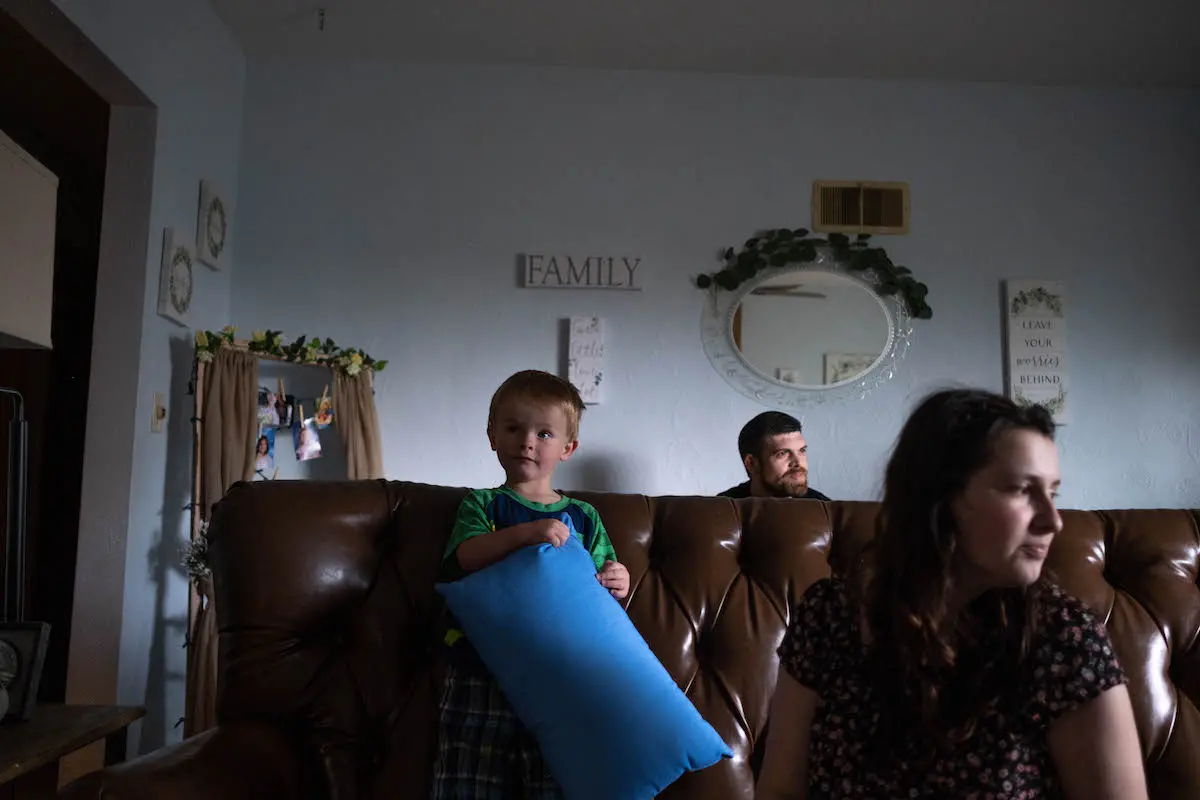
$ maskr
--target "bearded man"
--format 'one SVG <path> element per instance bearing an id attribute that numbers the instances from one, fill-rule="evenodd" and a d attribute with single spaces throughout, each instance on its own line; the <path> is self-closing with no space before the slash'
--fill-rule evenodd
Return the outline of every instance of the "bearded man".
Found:
<path id="1" fill-rule="evenodd" d="M 808 485 L 807 445 L 802 433 L 802 423 L 788 414 L 770 410 L 757 415 L 744 426 L 738 437 L 739 450 L 748 480 L 717 495 L 732 498 L 766 497 L 808 499 L 830 501 L 830 498 Z"/>

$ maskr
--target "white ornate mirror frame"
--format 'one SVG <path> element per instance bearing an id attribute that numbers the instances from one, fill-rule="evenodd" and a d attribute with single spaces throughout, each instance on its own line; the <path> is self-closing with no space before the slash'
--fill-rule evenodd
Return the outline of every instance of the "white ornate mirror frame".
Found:
<path id="1" fill-rule="evenodd" d="M 885 295 L 878 291 L 878 281 L 873 272 L 849 270 L 844 262 L 833 258 L 828 248 L 818 248 L 817 258 L 809 264 L 765 268 L 732 291 L 711 287 L 704 302 L 701 323 L 702 342 L 707 355 L 717 372 L 740 393 L 767 406 L 779 408 L 803 408 L 841 400 L 864 397 L 880 384 L 894 377 L 899 361 L 906 355 L 912 333 L 912 318 L 899 294 Z M 800 386 L 766 375 L 747 361 L 736 344 L 734 336 L 734 316 L 741 302 L 758 287 L 780 276 L 814 270 L 838 274 L 864 287 L 877 298 L 887 318 L 889 329 L 887 340 L 878 358 L 863 372 L 851 379 L 823 386 Z"/>

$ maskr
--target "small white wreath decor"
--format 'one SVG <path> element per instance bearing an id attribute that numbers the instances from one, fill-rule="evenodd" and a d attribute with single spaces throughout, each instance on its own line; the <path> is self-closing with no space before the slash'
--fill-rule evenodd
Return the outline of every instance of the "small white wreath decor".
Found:
<path id="1" fill-rule="evenodd" d="M 189 326 L 191 305 L 194 292 L 194 266 L 193 255 L 187 245 L 176 241 L 173 228 L 164 229 L 159 291 L 158 314 L 180 325 Z"/>
<path id="2" fill-rule="evenodd" d="M 196 251 L 198 260 L 215 270 L 220 270 L 225 266 L 230 225 L 229 213 L 224 199 L 211 181 L 202 179 L 200 187 L 199 209 L 196 230 Z"/>

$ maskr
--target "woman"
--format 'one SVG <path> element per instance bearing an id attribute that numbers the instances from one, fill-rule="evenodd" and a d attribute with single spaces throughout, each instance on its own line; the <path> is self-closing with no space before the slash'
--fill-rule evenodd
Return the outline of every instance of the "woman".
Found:
<path id="1" fill-rule="evenodd" d="M 876 539 L 846 580 L 828 579 L 812 584 L 798 605 L 779 651 L 781 666 L 757 794 L 758 800 L 915 797 L 1140 800 L 1147 796 L 1141 753 L 1125 678 L 1104 628 L 1085 607 L 1043 578 L 1043 562 L 1062 523 L 1055 505 L 1060 480 L 1052 419 L 1042 407 L 1023 408 L 1000 396 L 976 390 L 950 390 L 928 396 L 907 421 L 888 465 Z"/>

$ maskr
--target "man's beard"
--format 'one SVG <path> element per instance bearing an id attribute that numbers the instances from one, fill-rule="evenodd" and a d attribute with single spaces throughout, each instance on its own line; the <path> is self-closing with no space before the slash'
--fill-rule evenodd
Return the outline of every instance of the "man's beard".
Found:
<path id="1" fill-rule="evenodd" d="M 808 488 L 806 470 L 802 470 L 797 473 L 787 475 L 772 484 L 762 479 L 763 486 L 771 496 L 779 498 L 802 498 L 807 494 Z"/>

